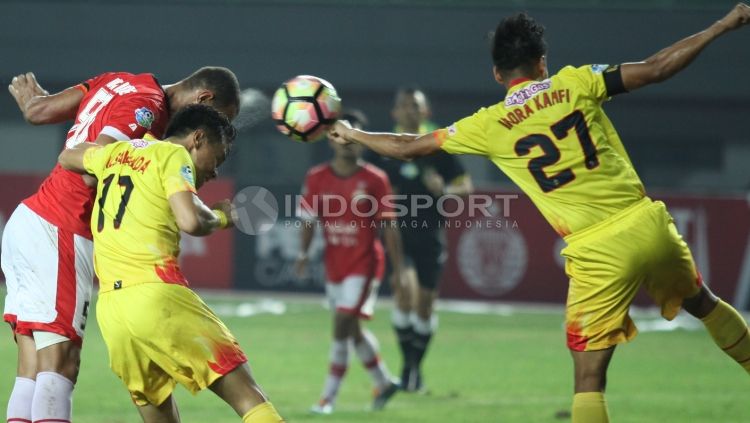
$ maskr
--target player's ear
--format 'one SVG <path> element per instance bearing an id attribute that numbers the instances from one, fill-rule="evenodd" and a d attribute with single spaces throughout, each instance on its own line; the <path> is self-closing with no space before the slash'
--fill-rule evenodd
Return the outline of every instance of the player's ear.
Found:
<path id="1" fill-rule="evenodd" d="M 215 96 L 213 92 L 207 89 L 202 89 L 198 91 L 196 99 L 198 104 L 205 104 L 210 105 Z"/>
<path id="2" fill-rule="evenodd" d="M 548 76 L 547 64 L 546 55 L 542 55 L 537 65 L 538 66 L 537 70 L 542 79 L 546 79 Z"/>
<path id="3" fill-rule="evenodd" d="M 504 80 L 497 66 L 493 66 L 493 74 L 495 79 L 500 85 L 504 85 Z"/>
<path id="4" fill-rule="evenodd" d="M 205 130 L 199 128 L 192 132 L 191 141 L 191 145 L 192 149 L 199 149 L 207 142 Z"/>

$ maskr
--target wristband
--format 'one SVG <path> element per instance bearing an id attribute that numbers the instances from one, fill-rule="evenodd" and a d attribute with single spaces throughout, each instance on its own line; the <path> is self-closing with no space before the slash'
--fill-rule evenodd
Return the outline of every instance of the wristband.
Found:
<path id="1" fill-rule="evenodd" d="M 229 222 L 227 216 L 224 212 L 220 210 L 214 209 L 213 212 L 217 217 L 219 221 L 219 227 L 220 229 L 224 229 L 228 227 L 229 226 Z"/>

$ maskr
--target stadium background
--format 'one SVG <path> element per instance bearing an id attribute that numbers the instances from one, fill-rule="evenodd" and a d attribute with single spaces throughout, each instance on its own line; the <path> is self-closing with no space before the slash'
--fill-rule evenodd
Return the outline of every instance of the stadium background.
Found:
<path id="1" fill-rule="evenodd" d="M 33 70 L 45 88 L 53 92 L 105 71 L 154 72 L 163 84 L 176 81 L 202 64 L 224 65 L 236 71 L 243 88 L 257 88 L 269 96 L 280 82 L 299 73 L 326 77 L 337 87 L 346 107 L 362 108 L 371 118 L 370 129 L 389 130 L 394 89 L 402 85 L 422 86 L 432 101 L 434 122 L 445 125 L 503 97 L 503 91 L 491 78 L 486 34 L 501 16 L 525 8 L 545 24 L 550 51 L 548 60 L 552 73 L 567 64 L 612 63 L 642 59 L 723 15 L 732 1 L 570 1 L 493 2 L 489 1 L 191 1 L 178 2 L 46 1 L 4 2 L 0 25 L 2 80 L 6 85 L 14 74 Z M 744 78 L 750 62 L 742 36 L 733 32 L 710 47 L 694 65 L 667 83 L 619 98 L 606 106 L 651 194 L 668 199 L 680 227 L 693 248 L 705 278 L 724 296 L 744 307 L 750 306 L 750 216 L 746 199 L 750 182 L 747 120 L 750 115 L 750 86 Z M 306 169 L 330 155 L 326 142 L 304 145 L 285 140 L 266 119 L 242 132 L 233 155 L 222 170 L 222 182 L 210 184 L 203 190 L 227 194 L 248 186 L 261 186 L 273 192 L 282 208 L 276 229 L 261 236 L 250 236 L 237 232 L 213 240 L 189 239 L 184 243 L 189 275 L 196 286 L 304 291 L 321 289 L 320 278 L 294 279 L 290 264 L 296 254 L 296 231 L 289 225 L 290 211 L 284 209 L 284 195 L 297 193 Z M 443 293 L 453 297 L 555 302 L 564 302 L 566 283 L 557 253 L 562 245 L 524 197 L 511 202 L 509 222 L 518 228 L 498 231 L 495 237 L 475 236 L 472 230 L 450 230 L 451 255 Z M 1 95 L 0 120 L 6 140 L 0 158 L 4 183 L 0 188 L 0 225 L 54 164 L 67 126 L 33 127 L 24 123 L 10 95 Z M 479 189 L 514 192 L 507 179 L 483 158 L 461 157 Z M 483 262 L 466 262 L 474 247 L 493 251 Z"/>

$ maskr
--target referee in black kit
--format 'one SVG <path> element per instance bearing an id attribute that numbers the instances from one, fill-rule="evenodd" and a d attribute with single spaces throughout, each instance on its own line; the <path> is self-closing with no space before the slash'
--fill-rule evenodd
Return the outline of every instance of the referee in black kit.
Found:
<path id="1" fill-rule="evenodd" d="M 405 199 L 399 198 L 398 204 L 404 204 L 409 210 L 408 216 L 399 217 L 406 265 L 406 274 L 402 276 L 402 286 L 392 286 L 395 304 L 392 314 L 392 324 L 397 335 L 403 358 L 401 378 L 401 390 L 414 392 L 423 390 L 421 365 L 431 339 L 437 327 L 437 318 L 433 309 L 446 256 L 443 224 L 436 203 L 442 194 L 467 195 L 473 190 L 470 177 L 456 157 L 443 152 L 408 162 L 403 162 L 382 157 L 368 150 L 365 159 L 384 170 L 388 175 L 395 194 L 406 195 Z M 429 121 L 430 109 L 425 93 L 416 88 L 400 88 L 396 94 L 392 116 L 396 125 L 395 132 L 426 133 L 438 129 L 437 125 Z M 428 196 L 432 201 L 429 207 L 410 208 L 413 201 L 421 206 L 428 202 Z M 411 196 L 422 196 L 418 200 Z"/>

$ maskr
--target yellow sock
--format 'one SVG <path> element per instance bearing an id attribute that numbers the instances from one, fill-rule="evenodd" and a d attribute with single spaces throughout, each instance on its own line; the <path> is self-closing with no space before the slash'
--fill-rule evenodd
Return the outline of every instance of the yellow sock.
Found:
<path id="1" fill-rule="evenodd" d="M 728 355 L 741 365 L 750 374 L 750 334 L 747 324 L 744 319 L 732 306 L 721 300 L 720 299 L 717 305 L 702 321 L 717 345 Z"/>
<path id="2" fill-rule="evenodd" d="M 283 423 L 284 421 L 270 402 L 264 402 L 254 407 L 245 414 L 242 418 L 242 423 Z"/>
<path id="3" fill-rule="evenodd" d="M 572 411 L 572 423 L 609 423 L 608 411 L 605 398 L 603 393 L 599 392 L 585 392 L 583 393 L 577 393 L 574 395 Z"/>

